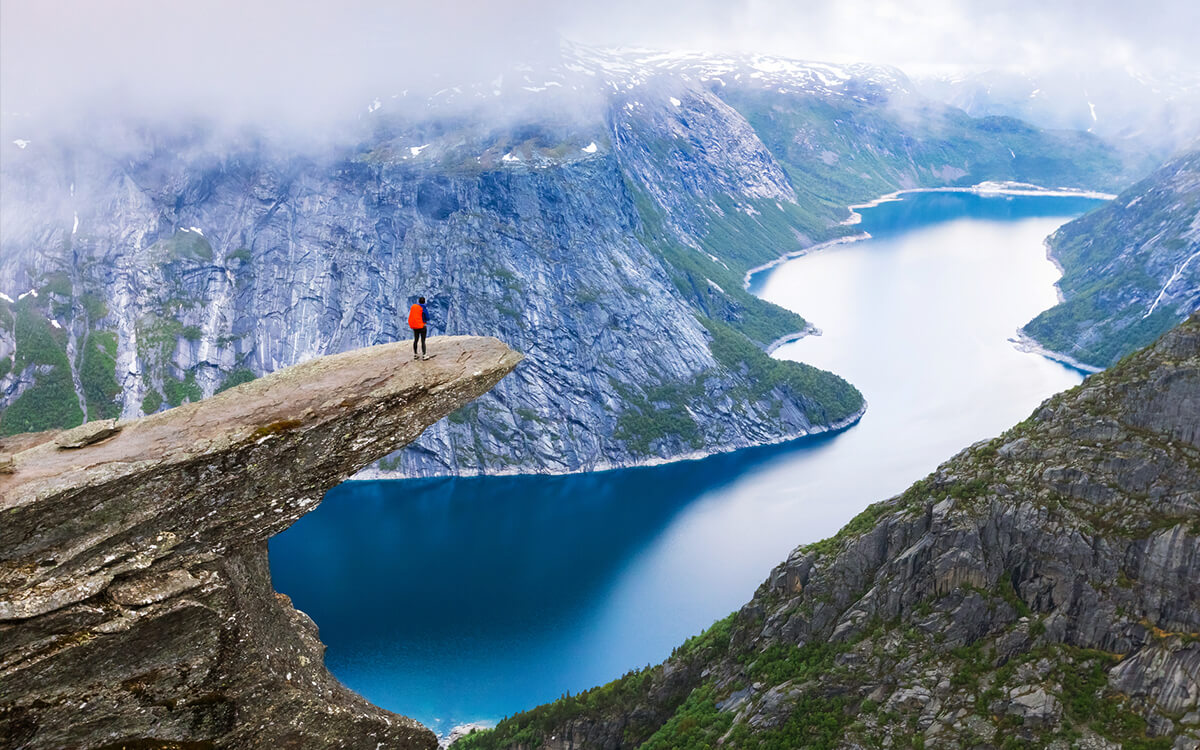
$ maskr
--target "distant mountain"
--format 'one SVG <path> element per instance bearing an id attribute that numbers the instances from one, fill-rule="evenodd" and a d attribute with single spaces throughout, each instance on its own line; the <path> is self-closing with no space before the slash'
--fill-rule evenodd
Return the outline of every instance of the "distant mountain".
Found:
<path id="1" fill-rule="evenodd" d="M 926 96 L 960 108 L 972 116 L 1012 116 L 1042 127 L 1085 130 L 1156 157 L 1160 161 L 1192 142 L 1200 130 L 1200 73 L 1181 69 L 1170 77 L 1154 76 L 1131 69 L 1100 66 L 1084 71 L 1046 71 L 988 70 L 916 75 L 913 87 Z"/>
<path id="2" fill-rule="evenodd" d="M 566 47 L 560 63 L 547 69 L 517 68 L 489 82 L 448 87 L 415 104 L 404 92 L 382 92 L 342 134 L 297 147 L 262 130 L 222 131 L 208 122 L 92 122 L 83 136 L 21 131 L 19 142 L 0 144 L 0 353 L 0 433 L 70 426 L 85 418 L 149 414 L 317 355 L 407 337 L 403 313 L 419 293 L 429 297 L 434 333 L 494 334 L 528 356 L 516 372 L 490 394 L 427 431 L 415 445 L 379 465 L 404 474 L 588 470 L 782 440 L 854 420 L 864 406 L 860 393 L 836 375 L 767 357 L 769 343 L 805 328 L 803 318 L 752 296 L 742 288 L 745 272 L 790 251 L 854 231 L 845 206 L 902 188 L 1016 180 L 1054 186 L 1111 189 L 1130 183 L 1130 166 L 1099 138 L 1085 133 L 1043 130 L 1007 117 L 976 118 L 918 96 L 900 71 L 874 66 L 830 66 L 759 57 L 715 57 Z"/>
<path id="3" fill-rule="evenodd" d="M 1107 367 L 1137 348 L 1145 345 L 1200 308 L 1200 150 L 1175 158 L 1120 195 L 1117 199 L 1061 227 L 1047 242 L 1049 253 L 1065 270 L 1058 284 L 1064 301 L 1039 315 L 1023 330 L 1047 348 L 1094 367 Z"/>
<path id="4" fill-rule="evenodd" d="M 830 539 L 797 549 L 774 569 L 746 606 L 680 646 L 663 664 L 503 720 L 494 730 L 470 735 L 453 746 L 462 750 L 505 749 L 850 748 L 1193 748 L 1200 745 L 1200 324 L 1196 314 L 1149 348 L 1044 403 L 1031 417 L 1002 435 L 964 450 L 901 495 L 871 506 Z"/>

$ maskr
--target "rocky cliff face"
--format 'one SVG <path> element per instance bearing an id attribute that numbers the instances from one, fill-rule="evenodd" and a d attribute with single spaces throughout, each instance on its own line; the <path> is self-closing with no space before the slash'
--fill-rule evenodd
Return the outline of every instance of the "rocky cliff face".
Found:
<path id="1" fill-rule="evenodd" d="M 1065 269 L 1059 284 L 1064 301 L 1031 321 L 1024 330 L 1050 349 L 1095 367 L 1106 367 L 1132 351 L 1146 345 L 1200 307 L 1200 150 L 1175 158 L 1126 191 L 1109 204 L 1061 227 L 1048 241 L 1049 254 Z"/>
<path id="2" fill-rule="evenodd" d="M 833 538 L 798 550 L 774 570 L 745 607 L 680 647 L 666 663 L 504 721 L 496 730 L 459 741 L 462 748 L 939 747 L 1120 747 L 1193 749 L 1200 746 L 1200 315 L 1195 315 L 1149 348 L 1043 404 L 1030 418 L 1005 434 L 964 450 L 902 495 L 870 507 Z"/>
<path id="3" fill-rule="evenodd" d="M 25 748 L 212 747 L 436 747 L 435 735 L 412 720 L 376 708 L 341 686 L 326 670 L 315 625 L 271 588 L 266 541 L 317 505 L 328 489 L 375 459 L 415 439 L 426 427 L 488 390 L 515 366 L 521 357 L 495 339 L 438 337 L 431 341 L 439 355 L 431 361 L 413 362 L 405 344 L 385 345 L 312 360 L 192 405 L 127 422 L 94 422 L 64 433 L 43 433 L 0 441 L 0 682 L 0 746 Z"/>
<path id="4" fill-rule="evenodd" d="M 842 69 L 754 59 L 622 57 L 575 51 L 561 69 L 523 74 L 523 97 L 570 90 L 590 103 L 554 100 L 513 113 L 498 104 L 393 114 L 389 97 L 333 144 L 299 149 L 257 134 L 216 138 L 203 124 L 95 126 L 86 142 L 35 133 L 6 145 L 0 174 L 0 433 L 74 425 L 82 420 L 153 413 L 317 355 L 405 338 L 405 311 L 420 293 L 430 298 L 435 333 L 494 335 L 528 353 L 527 366 L 465 412 L 439 424 L 381 467 L 405 474 L 584 470 L 774 441 L 853 420 L 864 406 L 860 394 L 834 375 L 766 359 L 762 347 L 805 326 L 801 317 L 752 297 L 741 286 L 745 270 L 806 245 L 847 231 L 845 205 L 902 187 L 1009 179 L 1100 188 L 1122 180 L 1122 166 L 1103 143 L 1085 134 L 1050 133 L 997 117 L 978 120 L 914 98 L 898 71 L 861 66 Z"/>

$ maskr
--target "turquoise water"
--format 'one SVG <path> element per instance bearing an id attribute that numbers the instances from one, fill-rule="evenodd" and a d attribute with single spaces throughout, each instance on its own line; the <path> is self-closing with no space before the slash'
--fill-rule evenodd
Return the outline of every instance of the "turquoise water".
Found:
<path id="1" fill-rule="evenodd" d="M 1055 269 L 1044 257 L 1043 238 L 1068 219 L 1100 204 L 1088 199 L 927 193 L 863 210 L 862 226 L 874 239 L 816 252 L 755 276 L 752 291 L 802 314 L 824 332 L 779 348 L 775 356 L 797 359 L 837 372 L 859 386 L 869 401 L 862 422 L 842 433 L 664 466 L 560 477 L 497 477 L 346 483 L 330 492 L 321 506 L 269 543 L 273 583 L 319 624 L 330 671 L 377 705 L 414 717 L 440 732 L 467 721 L 491 720 L 618 677 L 628 669 L 660 661 L 681 641 L 743 604 L 770 570 L 796 546 L 829 536 L 866 505 L 900 491 L 961 448 L 1024 419 L 1044 397 L 1080 382 L 1080 374 L 1036 355 L 1019 352 L 1007 340 L 1021 324 L 1055 302 Z"/>

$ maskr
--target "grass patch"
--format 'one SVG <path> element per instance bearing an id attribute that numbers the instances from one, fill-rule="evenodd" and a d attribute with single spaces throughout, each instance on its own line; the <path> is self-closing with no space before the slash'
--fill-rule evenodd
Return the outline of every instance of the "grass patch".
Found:
<path id="1" fill-rule="evenodd" d="M 767 685 L 778 685 L 788 681 L 803 681 L 815 678 L 828 671 L 833 665 L 834 657 L 846 649 L 844 645 L 821 642 L 814 642 L 801 647 L 788 643 L 774 643 L 761 653 L 742 654 L 742 661 L 747 664 L 746 670 L 754 682 L 762 682 Z"/>
<path id="2" fill-rule="evenodd" d="M 1076 656 L 1076 663 L 1060 671 L 1064 712 L 1076 725 L 1087 726 L 1108 739 L 1120 743 L 1122 747 L 1137 750 L 1169 750 L 1173 743 L 1170 737 L 1147 737 L 1146 722 L 1140 715 L 1128 708 L 1122 698 L 1108 692 L 1108 671 L 1118 662 L 1115 656 L 1102 652 L 1061 647 L 1065 652 Z"/>
<path id="3" fill-rule="evenodd" d="M 251 436 L 253 440 L 257 440 L 269 436 L 291 431 L 303 425 L 302 420 L 294 419 L 288 419 L 286 420 L 281 420 L 256 428 Z"/>
<path id="4" fill-rule="evenodd" d="M 656 667 L 631 671 L 619 679 L 573 696 L 568 694 L 556 701 L 517 714 L 502 721 L 493 729 L 472 733 L 455 744 L 456 750 L 490 750 L 521 745 L 532 748 L 541 746 L 547 736 L 568 721 L 586 715 L 598 715 L 629 712 L 644 700 L 652 679 L 661 669 Z M 649 738 L 652 728 L 639 729 L 631 725 L 625 732 L 637 735 L 629 744 L 638 745 L 638 739 Z"/>
<path id="5" fill-rule="evenodd" d="M 254 371 L 248 368 L 237 368 L 228 373 L 220 386 L 216 390 L 216 394 L 242 384 L 253 381 L 258 377 Z"/>
<path id="6" fill-rule="evenodd" d="M 477 403 L 470 403 L 449 414 L 447 418 L 452 424 L 464 424 L 475 421 L 478 415 L 479 407 Z"/>
<path id="7" fill-rule="evenodd" d="M 211 262 L 214 256 L 211 245 L 206 238 L 197 232 L 179 230 L 171 237 L 158 243 L 163 250 L 166 262 L 177 261 L 200 261 Z"/>
<path id="8" fill-rule="evenodd" d="M 228 254 L 226 258 L 227 262 L 249 263 L 252 259 L 251 251 L 247 248 L 242 247 Z"/>
<path id="9" fill-rule="evenodd" d="M 641 746 L 641 750 L 708 750 L 716 746 L 716 742 L 729 728 L 733 719 L 733 714 L 718 711 L 716 707 L 715 688 L 710 684 L 705 684 L 691 692 L 672 717 L 668 720 Z"/>
<path id="10" fill-rule="evenodd" d="M 33 298 L 26 298 L 12 306 L 12 323 L 16 349 L 11 365 L 13 371 L 22 373 L 32 366 L 42 370 L 34 376 L 34 384 L 23 392 L 0 416 L 0 434 L 7 435 L 51 429 L 73 427 L 82 423 L 84 418 L 71 378 L 70 369 L 66 354 L 66 332 L 53 327 L 48 320 L 34 305 Z"/>
<path id="11" fill-rule="evenodd" d="M 848 418 L 862 408 L 864 401 L 858 389 L 838 376 L 803 363 L 774 359 L 723 323 L 699 318 L 712 337 L 710 347 L 714 358 L 727 368 L 735 372 L 744 372 L 747 376 L 750 400 L 758 400 L 774 389 L 781 389 L 800 402 L 809 421 L 815 425 L 828 424 Z"/>
<path id="12" fill-rule="evenodd" d="M 622 393 L 628 406 L 618 417 L 614 437 L 624 441 L 631 451 L 644 455 L 650 454 L 655 443 L 669 438 L 673 438 L 693 448 L 699 448 L 703 443 L 698 426 L 687 409 L 687 405 L 704 394 L 702 380 L 667 382 L 650 386 L 640 394 L 625 386 Z"/>
<path id="13" fill-rule="evenodd" d="M 831 750 L 842 747 L 842 740 L 846 729 L 857 716 L 856 712 L 851 711 L 850 701 L 844 696 L 830 696 L 807 692 L 798 697 L 795 703 L 789 707 L 790 714 L 784 725 L 776 729 L 755 732 L 743 723 L 735 727 L 726 743 L 726 748 L 757 748 L 761 750 L 795 750 L 802 747 L 808 750 Z"/>
<path id="14" fill-rule="evenodd" d="M 699 655 L 704 655 L 709 659 L 723 655 L 728 651 L 733 626 L 737 613 L 734 612 L 724 618 L 715 622 L 701 634 L 691 637 L 682 644 L 673 649 L 672 658 L 682 658 L 689 659 Z"/>
<path id="15" fill-rule="evenodd" d="M 88 420 L 115 418 L 120 415 L 120 397 L 122 390 L 116 378 L 117 334 L 111 331 L 91 331 L 88 336 L 85 344 L 79 373 L 88 413 Z"/>
<path id="16" fill-rule="evenodd" d="M 174 378 L 169 375 L 163 375 L 163 393 L 169 406 L 173 408 L 178 406 L 185 402 L 196 402 L 202 400 L 202 392 L 197 383 L 194 371 L 188 371 L 182 380 Z"/>
<path id="17" fill-rule="evenodd" d="M 152 414 L 158 411 L 165 400 L 159 391 L 151 388 L 144 397 L 141 405 L 143 414 Z"/>

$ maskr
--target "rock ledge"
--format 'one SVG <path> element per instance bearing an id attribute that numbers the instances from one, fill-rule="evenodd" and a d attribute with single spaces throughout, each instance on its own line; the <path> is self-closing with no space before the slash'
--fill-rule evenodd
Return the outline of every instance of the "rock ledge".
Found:
<path id="1" fill-rule="evenodd" d="M 493 387 L 522 358 L 496 339 L 465 337 L 431 338 L 432 361 L 412 362 L 407 343 L 388 344 L 316 359 L 235 388 L 204 401 L 114 426 L 102 441 L 62 451 L 58 432 L 0 440 L 0 453 L 11 454 L 8 472 L 0 474 L 0 735 L 6 746 L 27 748 L 136 746 L 239 747 L 437 747 L 436 736 L 413 720 L 379 709 L 342 687 L 323 667 L 323 647 L 312 622 L 271 589 L 266 540 L 318 505 L 327 490 L 370 463 L 415 439 L 425 428 Z"/>

